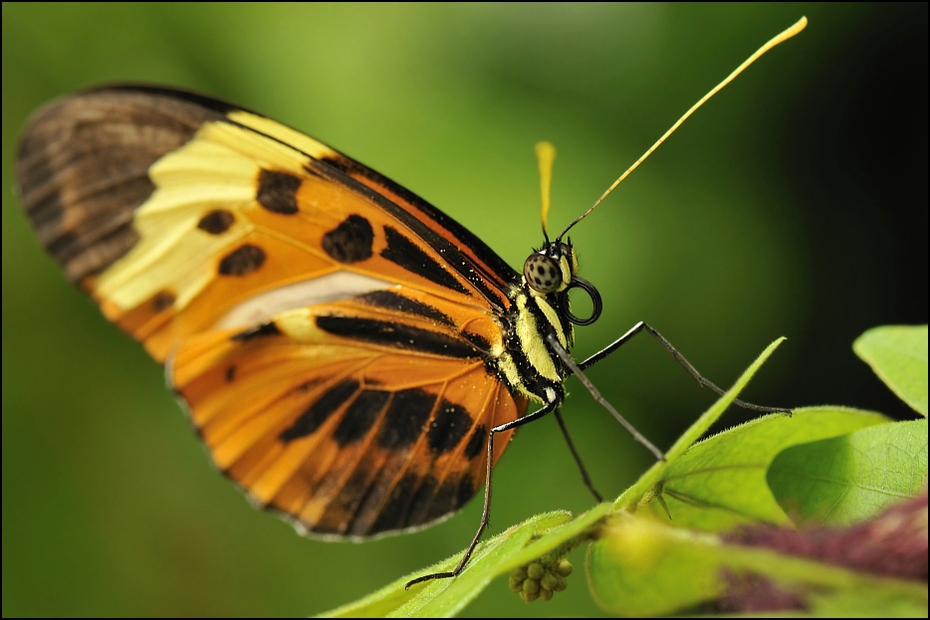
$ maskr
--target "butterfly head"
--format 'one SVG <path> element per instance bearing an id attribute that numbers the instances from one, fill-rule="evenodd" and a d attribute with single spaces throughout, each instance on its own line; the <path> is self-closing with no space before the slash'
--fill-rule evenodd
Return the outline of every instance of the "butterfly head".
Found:
<path id="1" fill-rule="evenodd" d="M 523 271 L 526 283 L 533 295 L 541 296 L 564 291 L 571 282 L 578 267 L 577 259 L 570 243 L 557 242 L 548 242 L 539 250 L 532 253 L 525 261 Z"/>
<path id="2" fill-rule="evenodd" d="M 577 276 L 579 264 L 570 239 L 565 236 L 568 231 L 580 218 L 567 227 L 554 241 L 550 241 L 547 231 L 547 218 L 550 202 L 550 190 L 552 167 L 555 157 L 555 149 L 549 142 L 541 142 L 536 145 L 536 152 L 539 164 L 541 195 L 541 221 L 544 240 L 542 248 L 533 252 L 524 262 L 524 289 L 531 297 L 544 298 L 554 296 L 555 306 L 563 320 L 578 325 L 589 325 L 599 318 L 602 307 L 600 295 L 594 286 Z M 572 288 L 582 288 L 589 295 L 593 307 L 591 316 L 585 319 L 578 317 L 571 312 L 569 300 L 569 293 Z"/>
<path id="3" fill-rule="evenodd" d="M 602 308 L 602 302 L 598 291 L 594 286 L 577 275 L 579 266 L 577 257 L 570 240 L 563 242 L 561 237 L 552 242 L 547 240 L 541 249 L 532 253 L 525 261 L 523 270 L 525 286 L 530 294 L 537 297 L 556 296 L 558 310 L 572 323 L 578 325 L 589 325 L 599 318 Z M 587 318 L 578 317 L 571 312 L 569 301 L 569 294 L 572 288 L 581 288 L 589 295 L 593 306 L 591 316 Z"/>

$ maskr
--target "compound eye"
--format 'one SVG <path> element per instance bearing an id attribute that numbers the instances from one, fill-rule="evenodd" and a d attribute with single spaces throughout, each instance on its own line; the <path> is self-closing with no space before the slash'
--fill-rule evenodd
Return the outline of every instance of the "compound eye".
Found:
<path id="1" fill-rule="evenodd" d="M 546 294 L 557 291 L 562 286 L 562 275 L 561 268 L 557 260 L 545 254 L 534 253 L 528 257 L 524 265 L 524 275 L 527 283 L 535 291 Z"/>

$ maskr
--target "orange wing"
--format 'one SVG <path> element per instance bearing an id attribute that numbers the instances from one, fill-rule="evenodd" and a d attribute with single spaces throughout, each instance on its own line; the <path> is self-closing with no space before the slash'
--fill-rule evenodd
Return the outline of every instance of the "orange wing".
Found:
<path id="1" fill-rule="evenodd" d="M 289 514 L 314 533 L 360 536 L 413 527 L 441 519 L 462 507 L 483 481 L 488 429 L 523 414 L 527 402 L 515 400 L 506 387 L 485 369 L 484 354 L 459 334 L 455 324 L 410 316 L 404 322 L 372 305 L 369 295 L 286 312 L 264 325 L 244 332 L 214 331 L 194 337 L 179 349 L 170 368 L 170 379 L 191 408 L 191 415 L 218 466 L 249 491 L 257 502 Z M 496 445 L 495 461 L 506 446 L 509 435 Z M 408 298 L 396 289 L 391 294 Z"/>
<path id="2" fill-rule="evenodd" d="M 473 235 L 429 204 L 327 146 L 277 122 L 195 94 L 138 87 L 96 90 L 55 101 L 35 115 L 22 137 L 17 171 L 24 205 L 42 241 L 70 277 L 92 293 L 108 317 L 140 340 L 160 362 L 184 338 L 218 325 L 229 327 L 259 323 L 281 310 L 400 283 L 469 305 L 478 313 L 501 313 L 510 306 L 508 294 L 518 275 Z"/>
<path id="3" fill-rule="evenodd" d="M 502 384 L 493 363 L 504 347 L 505 317 L 519 276 L 473 235 L 426 202 L 327 146 L 274 121 L 198 95 L 145 87 L 117 87 L 75 95 L 50 104 L 33 118 L 22 139 L 17 170 L 24 205 L 42 241 L 70 277 L 95 297 L 106 316 L 143 343 L 154 359 L 168 362 L 170 382 L 185 400 L 217 464 L 261 503 L 285 512 L 316 533 L 359 536 L 418 526 L 448 515 L 472 496 L 480 481 L 488 428 L 523 415 L 527 403 Z M 502 437 L 495 460 L 508 443 Z"/>

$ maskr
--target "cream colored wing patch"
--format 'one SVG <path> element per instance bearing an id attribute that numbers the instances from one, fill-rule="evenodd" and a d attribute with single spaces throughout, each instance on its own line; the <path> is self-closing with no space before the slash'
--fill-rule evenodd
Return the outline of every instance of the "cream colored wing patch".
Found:
<path id="1" fill-rule="evenodd" d="M 259 323 L 291 307 L 403 285 L 464 305 L 485 316 L 507 302 L 506 294 L 486 284 L 483 265 L 425 215 L 440 217 L 429 205 L 321 143 L 279 123 L 191 93 L 139 87 L 90 91 L 55 102 L 34 118 L 23 137 L 18 170 L 25 206 L 43 241 L 71 277 L 95 297 L 106 316 L 145 344 L 148 351 L 160 362 L 188 336 L 211 329 Z M 418 213 L 393 201 L 416 202 Z"/>

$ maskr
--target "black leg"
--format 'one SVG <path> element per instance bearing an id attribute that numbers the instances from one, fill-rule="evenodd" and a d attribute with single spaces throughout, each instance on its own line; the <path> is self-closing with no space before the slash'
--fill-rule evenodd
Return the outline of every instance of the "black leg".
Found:
<path id="1" fill-rule="evenodd" d="M 687 371 L 700 385 L 705 386 L 722 396 L 725 392 L 700 374 L 660 333 L 644 322 L 640 321 L 626 333 L 614 342 L 578 365 L 580 369 L 584 370 L 605 358 L 630 340 L 634 336 L 644 330 L 650 334 L 663 345 L 676 361 L 684 367 Z M 787 412 L 787 409 L 761 406 L 736 399 L 732 403 L 744 409 L 768 413 Z"/>
<path id="2" fill-rule="evenodd" d="M 570 437 L 559 410 L 557 407 L 554 411 L 555 417 L 562 431 L 564 437 L 580 471 L 584 482 L 595 498 L 598 503 L 603 501 L 601 494 L 596 490 L 582 461 Z"/>
<path id="3" fill-rule="evenodd" d="M 429 574 L 413 579 L 406 584 L 405 589 L 409 589 L 412 585 L 431 580 L 457 577 L 463 570 L 476 547 L 482 534 L 489 522 L 489 517 L 491 497 L 491 478 L 493 462 L 493 442 L 495 434 L 501 432 L 513 429 L 540 418 L 556 409 L 561 401 L 552 401 L 536 411 L 530 414 L 493 428 L 489 431 L 487 453 L 486 470 L 485 493 L 483 512 L 478 530 L 459 563 L 453 571 Z"/>
<path id="4" fill-rule="evenodd" d="M 555 335 L 550 333 L 545 337 L 551 348 L 571 371 L 582 383 L 596 401 L 609 411 L 622 426 L 632 435 L 635 440 L 645 447 L 659 460 L 665 460 L 664 454 L 624 418 L 616 410 L 600 393 L 590 380 L 585 376 L 581 369 L 574 361 L 566 350 L 561 345 Z"/>

